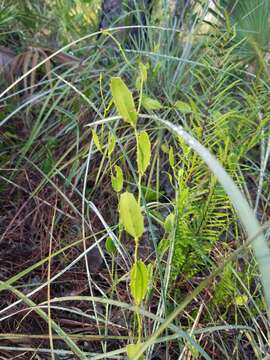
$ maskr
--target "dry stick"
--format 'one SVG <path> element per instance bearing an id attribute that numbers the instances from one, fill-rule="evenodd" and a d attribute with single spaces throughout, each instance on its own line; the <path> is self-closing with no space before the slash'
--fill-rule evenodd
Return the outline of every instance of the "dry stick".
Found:
<path id="1" fill-rule="evenodd" d="M 131 337 L 130 335 L 102 335 L 78 334 L 69 334 L 69 337 L 75 341 L 76 340 L 93 341 L 112 340 L 130 340 L 131 338 L 136 340 L 138 338 L 135 336 Z M 27 334 L 7 333 L 3 333 L 5 334 L 0 334 L 0 339 L 3 340 L 7 339 L 8 340 L 14 339 L 16 340 L 20 340 L 20 342 L 27 342 L 32 339 L 37 339 L 46 340 L 50 339 L 48 335 L 38 334 Z M 53 335 L 53 339 L 57 340 L 61 340 L 62 338 L 61 336 L 57 335 Z"/>
<path id="2" fill-rule="evenodd" d="M 196 318 L 192 327 L 189 335 L 192 336 L 197 326 L 203 309 L 204 305 L 204 304 L 203 302 L 200 306 L 199 310 L 197 314 Z M 178 360 L 181 360 L 185 354 L 187 350 L 187 345 L 185 345 L 185 347 L 183 349 L 182 353 L 180 355 Z"/>

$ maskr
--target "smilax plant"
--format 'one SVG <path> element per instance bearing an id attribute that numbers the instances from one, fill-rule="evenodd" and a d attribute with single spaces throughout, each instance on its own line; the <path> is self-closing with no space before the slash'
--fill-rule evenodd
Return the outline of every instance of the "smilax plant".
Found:
<path id="1" fill-rule="evenodd" d="M 120 115 L 124 121 L 131 125 L 134 131 L 136 140 L 137 154 L 138 186 L 138 200 L 132 193 L 126 192 L 121 194 L 119 202 L 120 222 L 128 234 L 133 237 L 135 243 L 134 262 L 130 272 L 130 289 L 136 308 L 136 312 L 138 335 L 138 340 L 136 344 L 128 344 L 127 349 L 128 356 L 131 360 L 135 356 L 141 347 L 141 343 L 142 323 L 139 311 L 139 307 L 144 299 L 146 295 L 150 281 L 151 275 L 151 263 L 147 267 L 144 262 L 138 258 L 138 253 L 139 241 L 144 232 L 144 219 L 141 208 L 141 181 L 150 162 L 151 154 L 151 145 L 148 134 L 145 131 L 138 133 L 136 126 L 138 117 L 139 108 L 136 110 L 133 98 L 131 93 L 121 78 L 115 76 L 111 81 L 111 91 L 114 103 Z M 117 192 L 121 191 L 123 183 L 123 175 L 120 166 L 115 166 L 116 176 L 112 175 L 112 186 Z M 143 83 L 147 77 L 146 67 L 140 63 L 140 75 L 137 81 L 138 87 L 140 91 L 139 109 L 141 104 Z"/>

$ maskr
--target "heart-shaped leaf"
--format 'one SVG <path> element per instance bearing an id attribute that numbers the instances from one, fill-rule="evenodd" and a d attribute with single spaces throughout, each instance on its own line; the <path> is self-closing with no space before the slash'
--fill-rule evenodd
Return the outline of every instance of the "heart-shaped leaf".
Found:
<path id="1" fill-rule="evenodd" d="M 116 139 L 114 135 L 110 135 L 112 136 L 109 136 L 108 143 L 108 154 L 110 157 L 113 152 L 116 144 Z"/>
<path id="2" fill-rule="evenodd" d="M 111 80 L 111 91 L 114 103 L 120 116 L 127 122 L 134 127 L 136 126 L 138 116 L 136 110 L 132 94 L 131 92 L 123 81 L 120 77 L 113 77 Z"/>
<path id="3" fill-rule="evenodd" d="M 151 156 L 151 145 L 148 134 L 144 131 L 139 134 L 138 139 L 137 156 L 137 160 L 138 170 L 141 175 L 143 175 L 149 165 Z"/>
<path id="4" fill-rule="evenodd" d="M 122 190 L 123 186 L 123 174 L 122 170 L 119 166 L 115 165 L 114 168 L 116 176 L 112 175 L 111 178 L 112 186 L 114 190 L 114 191 L 119 192 Z"/>
<path id="5" fill-rule="evenodd" d="M 143 300 L 146 294 L 148 288 L 149 278 L 149 273 L 147 268 L 143 261 L 139 260 L 132 265 L 132 267 L 130 275 L 130 285 L 131 293 L 133 297 L 136 304 L 139 305 Z"/>
<path id="6" fill-rule="evenodd" d="M 144 221 L 140 206 L 139 205 L 133 194 L 129 193 L 130 192 L 126 192 L 122 194 L 121 193 L 119 205 L 120 216 L 120 220 L 124 227 L 127 232 L 135 239 L 137 239 L 141 237 L 144 231 Z"/>
<path id="7" fill-rule="evenodd" d="M 95 130 L 92 130 L 92 137 L 95 145 L 97 149 L 101 152 L 102 152 L 102 148 L 100 144 L 99 138 Z"/>

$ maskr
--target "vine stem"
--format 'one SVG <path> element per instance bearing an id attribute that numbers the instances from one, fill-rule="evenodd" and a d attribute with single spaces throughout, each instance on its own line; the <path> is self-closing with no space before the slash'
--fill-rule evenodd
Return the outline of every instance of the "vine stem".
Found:
<path id="1" fill-rule="evenodd" d="M 138 342 L 140 342 L 141 338 L 141 318 L 139 310 L 139 306 L 136 302 L 136 306 L 135 310 L 137 322 L 138 330 Z M 138 260 L 138 251 L 139 239 L 137 238 L 135 238 L 135 248 L 134 259 L 134 263 L 136 264 Z M 137 266 L 135 269 L 135 277 L 137 277 Z"/>
<path id="2" fill-rule="evenodd" d="M 142 176 L 138 168 L 138 175 L 139 173 L 138 178 L 138 203 L 140 206 L 141 198 L 141 184 Z M 139 151 L 139 147 L 138 132 L 136 128 L 137 127 L 134 127 L 134 131 L 136 140 L 137 153 L 138 154 Z M 137 162 L 137 167 L 138 165 L 138 160 Z M 139 156 L 137 155 L 137 157 Z"/>

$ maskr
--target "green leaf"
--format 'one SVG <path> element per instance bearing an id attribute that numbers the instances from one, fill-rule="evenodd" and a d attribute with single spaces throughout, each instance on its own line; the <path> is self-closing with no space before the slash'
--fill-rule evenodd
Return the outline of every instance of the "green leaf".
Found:
<path id="1" fill-rule="evenodd" d="M 166 218 L 164 222 L 164 228 L 167 233 L 169 233 L 173 230 L 174 226 L 175 216 L 173 213 L 170 213 Z"/>
<path id="2" fill-rule="evenodd" d="M 175 162 L 174 154 L 173 149 L 174 148 L 170 147 L 169 152 L 169 162 L 171 167 L 174 168 Z"/>
<path id="3" fill-rule="evenodd" d="M 106 251 L 109 253 L 107 254 L 114 255 L 116 251 L 117 250 L 115 245 L 113 241 L 109 236 L 106 240 L 105 245 Z"/>
<path id="4" fill-rule="evenodd" d="M 97 149 L 101 152 L 102 152 L 102 150 L 99 140 L 98 136 L 95 130 L 92 129 L 92 135 L 94 143 Z"/>
<path id="5" fill-rule="evenodd" d="M 49 155 L 42 161 L 41 166 L 42 171 L 46 174 L 50 174 L 49 173 L 53 167 L 54 166 L 54 162 L 51 156 L 52 155 Z"/>
<path id="6" fill-rule="evenodd" d="M 119 205 L 120 216 L 120 220 L 123 225 L 126 232 L 130 234 L 135 240 L 141 237 L 144 231 L 144 221 L 141 209 L 133 194 L 129 193 L 130 192 L 126 192 L 122 194 L 121 193 Z"/>
<path id="7" fill-rule="evenodd" d="M 147 110 L 158 110 L 162 108 L 163 107 L 161 103 L 157 100 L 147 96 L 143 95 L 142 98 L 142 106 Z"/>
<path id="8" fill-rule="evenodd" d="M 112 186 L 114 190 L 114 191 L 119 192 L 122 190 L 123 186 L 123 174 L 122 170 L 119 166 L 115 165 L 114 168 L 114 170 L 116 174 L 114 177 L 113 173 L 111 177 Z"/>
<path id="9" fill-rule="evenodd" d="M 147 70 L 149 66 L 149 64 L 145 65 L 144 64 L 140 62 L 139 65 L 140 72 L 140 76 L 143 82 L 144 80 L 144 82 L 147 81 Z"/>
<path id="10" fill-rule="evenodd" d="M 236 305 L 241 306 L 243 306 L 247 304 L 248 303 L 248 299 L 247 295 L 243 294 L 245 295 L 240 295 L 236 296 L 235 300 L 236 304 Z"/>
<path id="11" fill-rule="evenodd" d="M 136 344 L 131 344 L 127 345 L 127 354 L 129 359 L 132 360 L 134 359 L 142 346 L 142 343 L 138 343 Z M 143 356 L 144 355 L 140 356 L 139 360 L 143 360 L 146 358 Z"/>
<path id="12" fill-rule="evenodd" d="M 114 135 L 111 135 L 108 140 L 108 154 L 110 157 L 113 152 L 115 147 L 116 141 L 116 139 Z"/>
<path id="13" fill-rule="evenodd" d="M 150 187 L 145 186 L 141 185 L 141 190 L 144 197 L 147 203 L 148 202 L 157 201 L 163 194 L 164 196 L 164 192 L 160 191 L 158 191 Z"/>
<path id="14" fill-rule="evenodd" d="M 142 83 L 143 82 L 147 81 L 147 70 L 149 66 L 149 65 L 147 66 L 145 65 L 140 62 L 139 65 L 140 74 L 139 75 L 136 80 L 135 85 L 136 88 L 139 93 L 141 89 Z"/>
<path id="15" fill-rule="evenodd" d="M 163 143 L 162 145 L 161 143 L 161 149 L 164 153 L 169 154 L 169 148 L 167 144 Z"/>
<path id="16" fill-rule="evenodd" d="M 138 138 L 137 153 L 137 158 L 138 172 L 142 175 L 144 174 L 146 170 L 149 165 L 151 156 L 151 145 L 148 134 L 144 131 L 139 134 Z"/>
<path id="17" fill-rule="evenodd" d="M 141 90 L 141 82 L 142 84 L 141 78 L 142 77 L 138 76 L 135 82 L 135 87 L 138 92 L 142 91 Z"/>
<path id="18" fill-rule="evenodd" d="M 150 283 L 150 282 L 153 277 L 153 265 L 154 264 L 150 263 L 147 265 L 148 277 L 148 288 Z"/>
<path id="19" fill-rule="evenodd" d="M 111 80 L 111 91 L 114 103 L 120 116 L 127 122 L 131 125 L 135 127 L 136 125 L 138 116 L 136 110 L 132 94 L 126 85 L 120 77 L 113 77 Z"/>
<path id="20" fill-rule="evenodd" d="M 175 104 L 175 106 L 180 112 L 185 113 L 191 113 L 192 111 L 192 110 L 189 104 L 185 102 L 179 101 L 178 100 Z"/>
<path id="21" fill-rule="evenodd" d="M 136 304 L 139 305 L 143 300 L 146 294 L 148 289 L 149 277 L 149 273 L 147 268 L 143 261 L 139 260 L 132 266 L 132 267 L 130 275 L 130 287 L 132 296 Z"/>

